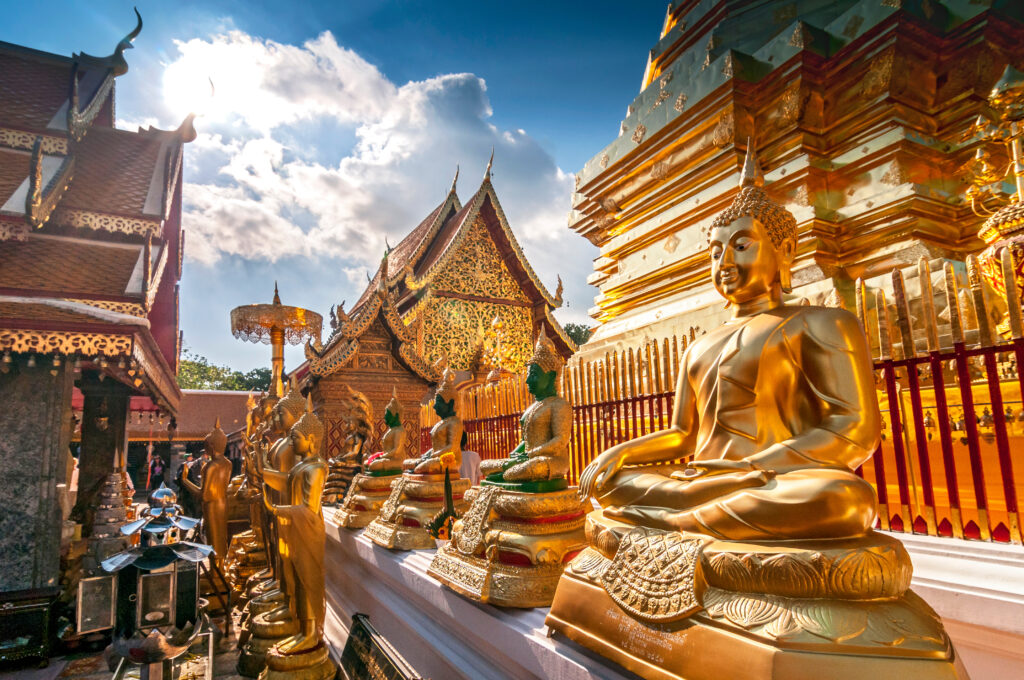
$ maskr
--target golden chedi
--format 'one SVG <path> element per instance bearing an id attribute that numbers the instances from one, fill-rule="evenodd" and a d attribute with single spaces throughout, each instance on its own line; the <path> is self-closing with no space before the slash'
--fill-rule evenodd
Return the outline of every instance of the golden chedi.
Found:
<path id="1" fill-rule="evenodd" d="M 456 511 L 460 514 L 468 507 L 463 495 L 470 487 L 470 480 L 458 476 L 461 463 L 463 424 L 455 411 L 456 393 L 454 372 L 446 368 L 435 395 L 434 410 L 441 420 L 430 429 L 431 448 L 419 458 L 405 459 L 402 463 L 403 473 L 392 482 L 389 495 L 381 506 L 379 516 L 367 526 L 366 536 L 382 547 L 401 550 L 431 549 L 437 546 L 427 527 L 436 514 L 444 509 L 445 471 L 449 471 L 453 499 Z"/>
<path id="2" fill-rule="evenodd" d="M 508 458 L 481 462 L 481 473 L 486 478 L 465 496 L 471 504 L 466 514 L 455 522 L 451 541 L 438 550 L 427 573 L 461 594 L 482 602 L 511 607 L 549 606 L 565 564 L 586 546 L 584 531 L 585 509 L 575 487 L 569 487 L 565 476 L 569 468 L 569 445 L 572 427 L 572 406 L 556 392 L 564 362 L 542 328 L 533 356 L 528 360 L 526 385 L 534 400 L 521 417 L 523 440 Z"/>
<path id="3" fill-rule="evenodd" d="M 326 604 L 324 564 L 325 532 L 321 503 L 328 467 L 319 454 L 324 438 L 324 426 L 313 411 L 311 403 L 307 400 L 306 411 L 290 429 L 288 438 L 291 450 L 297 461 L 287 473 L 266 466 L 263 471 L 265 483 L 277 492 L 278 503 L 271 502 L 269 496 L 264 497 L 267 510 L 276 520 L 279 547 L 278 552 L 282 557 L 280 579 L 290 615 L 298 624 L 296 632 L 273 646 L 266 655 L 266 669 L 260 673 L 260 680 L 328 680 L 336 675 L 336 666 L 330 658 L 323 637 Z"/>
<path id="4" fill-rule="evenodd" d="M 227 552 L 227 490 L 231 479 L 232 463 L 223 455 L 227 445 L 227 437 L 220 426 L 219 416 L 215 422 L 214 428 L 204 440 L 204 449 L 211 459 L 203 466 L 201 487 L 189 480 L 187 474 L 182 476 L 182 483 L 190 491 L 202 500 L 202 525 L 206 542 L 213 547 L 215 561 L 219 569 Z"/>
<path id="5" fill-rule="evenodd" d="M 352 529 L 364 528 L 379 515 L 381 506 L 390 494 L 391 483 L 402 471 L 403 454 L 406 438 L 406 433 L 401 418 L 401 405 L 394 390 L 393 395 L 385 408 L 384 419 L 388 428 L 381 440 L 381 451 L 373 453 L 364 461 L 364 471 L 355 477 L 340 507 L 334 514 L 334 520 L 340 526 Z"/>
<path id="6" fill-rule="evenodd" d="M 263 580 L 250 590 L 251 598 L 243 611 L 243 623 L 240 639 L 246 639 L 238 663 L 239 674 L 254 677 L 264 668 L 266 655 L 274 644 L 297 633 L 299 624 L 287 599 L 291 554 L 282 550 L 280 520 L 266 509 L 267 504 L 275 506 L 287 504 L 289 491 L 271 485 L 269 473 L 275 472 L 286 475 L 298 461 L 290 432 L 306 408 L 306 401 L 293 384 L 286 395 L 274 404 L 269 421 L 268 437 L 273 443 L 268 446 L 264 441 L 257 444 L 258 475 L 262 478 L 262 495 L 267 523 L 273 578 Z"/>
<path id="7" fill-rule="evenodd" d="M 873 488 L 853 472 L 872 455 L 880 439 L 880 421 L 866 339 L 855 317 L 844 310 L 783 304 L 796 243 L 795 219 L 764 194 L 753 154 L 749 149 L 737 199 L 711 226 L 709 244 L 713 284 L 732 310 L 732 320 L 692 342 L 681 361 L 671 428 L 611 447 L 586 468 L 579 483 L 582 498 L 595 497 L 602 507 L 587 516 L 588 548 L 569 564 L 558 586 L 546 625 L 646 678 L 700 680 L 726 678 L 845 679 L 849 678 L 966 678 L 937 615 L 908 588 L 913 567 L 899 540 L 872 531 L 876 509 Z"/>
<path id="8" fill-rule="evenodd" d="M 367 396 L 345 385 L 348 393 L 348 405 L 346 417 L 346 434 L 341 453 L 333 459 L 328 460 L 329 471 L 325 488 L 323 505 L 338 505 L 344 497 L 354 477 L 361 471 L 366 443 L 372 435 L 373 425 L 372 408 Z"/>

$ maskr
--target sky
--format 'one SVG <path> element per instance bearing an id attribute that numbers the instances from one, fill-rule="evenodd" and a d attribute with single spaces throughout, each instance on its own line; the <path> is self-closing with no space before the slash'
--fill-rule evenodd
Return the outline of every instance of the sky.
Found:
<path id="1" fill-rule="evenodd" d="M 460 199 L 467 202 L 480 184 L 489 154 L 494 149 L 493 183 L 508 219 L 532 265 L 552 292 L 559 273 L 565 282 L 565 305 L 555 313 L 561 322 L 594 323 L 586 314 L 597 291 L 585 283 L 598 249 L 566 227 L 575 171 L 615 137 L 627 106 L 639 90 L 647 53 L 657 39 L 666 9 L 666 1 L 504 2 L 345 0 L 302 2 L 140 0 L 137 4 L 145 26 L 126 56 L 131 70 L 116 81 L 117 127 L 175 129 L 189 112 L 197 112 L 198 138 L 186 147 L 183 188 L 185 255 L 179 310 L 186 349 L 242 371 L 269 364 L 269 348 L 233 339 L 228 314 L 237 305 L 270 301 L 276 279 L 283 302 L 327 315 L 331 304 L 356 301 L 389 242 L 393 246 L 444 199 L 458 165 Z M 105 56 L 134 25 L 133 2 L 106 0 L 63 2 L 0 0 L 5 20 L 0 26 L 0 40 L 65 55 L 76 52 Z M 286 368 L 302 362 L 302 347 L 286 349 Z"/>

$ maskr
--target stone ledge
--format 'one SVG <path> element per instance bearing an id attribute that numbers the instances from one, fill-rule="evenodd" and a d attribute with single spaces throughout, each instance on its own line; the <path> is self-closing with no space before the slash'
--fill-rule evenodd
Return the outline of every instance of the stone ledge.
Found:
<path id="1" fill-rule="evenodd" d="M 328 519 L 326 526 L 327 613 L 326 636 L 333 643 L 332 655 L 339 658 L 354 612 L 368 614 L 371 622 L 423 677 L 474 680 L 505 680 L 511 678 L 557 678 L 561 680 L 635 680 L 635 675 L 563 638 L 549 639 L 544 621 L 549 609 L 513 610 L 475 603 L 459 596 L 426 574 L 435 551 L 393 552 L 374 545 L 359 532 L 342 529 Z"/>

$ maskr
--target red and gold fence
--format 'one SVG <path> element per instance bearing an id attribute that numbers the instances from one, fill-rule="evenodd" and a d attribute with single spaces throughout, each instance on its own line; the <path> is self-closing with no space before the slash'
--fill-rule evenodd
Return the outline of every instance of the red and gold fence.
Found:
<path id="1" fill-rule="evenodd" d="M 885 285 L 869 288 L 859 281 L 855 292 L 857 312 L 867 333 L 875 360 L 876 382 L 883 419 L 883 439 L 874 456 L 857 472 L 878 489 L 879 526 L 886 530 L 1021 544 L 1019 500 L 1022 494 L 1024 443 L 1024 376 L 1017 370 L 1024 358 L 1024 330 L 1011 251 L 1003 255 L 1004 292 L 997 294 L 983 282 L 972 258 L 965 278 L 947 262 L 935 271 L 924 259 L 908 279 L 898 270 Z M 561 393 L 572 403 L 574 415 L 570 476 L 574 484 L 585 466 L 609 446 L 669 426 L 681 355 L 693 336 L 656 341 L 596 360 L 574 362 L 563 372 Z M 460 392 L 457 408 L 468 433 L 468 447 L 486 458 L 502 457 L 516 447 L 520 438 L 520 416 L 531 400 L 520 378 L 476 387 Z M 429 447 L 429 426 L 438 420 L 427 405 L 421 417 L 423 450 Z"/>

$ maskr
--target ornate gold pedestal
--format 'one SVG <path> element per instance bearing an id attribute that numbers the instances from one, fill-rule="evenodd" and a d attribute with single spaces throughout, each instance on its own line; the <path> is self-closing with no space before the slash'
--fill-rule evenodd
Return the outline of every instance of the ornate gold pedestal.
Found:
<path id="1" fill-rule="evenodd" d="M 561 578 L 546 624 L 553 630 L 613 660 L 642 677 L 654 680 L 713 680 L 724 678 L 807 680 L 920 679 L 967 679 L 936 614 L 908 588 L 912 571 L 909 556 L 897 540 L 874 532 L 860 539 L 747 543 L 716 541 L 703 536 L 653 530 L 614 522 L 597 510 L 587 517 L 587 534 L 591 546 L 573 560 Z"/>
<path id="2" fill-rule="evenodd" d="M 354 477 L 360 472 L 361 468 L 359 464 L 340 461 L 331 461 L 329 473 L 325 483 L 324 493 L 322 501 L 323 505 L 336 505 L 344 498 Z"/>
<path id="3" fill-rule="evenodd" d="M 502 606 L 530 608 L 550 605 L 565 564 L 587 546 L 584 532 L 585 512 L 575 487 L 547 493 L 528 493 L 481 485 L 465 495 L 471 505 L 464 517 L 455 523 L 452 540 L 437 552 L 427 573 L 462 595 L 483 602 Z"/>
<path id="4" fill-rule="evenodd" d="M 276 648 L 270 650 L 266 656 L 267 667 L 259 674 L 260 680 L 331 680 L 337 673 L 337 667 L 329 656 L 326 644 L 322 640 L 319 645 L 313 649 L 307 651 L 291 654 L 282 653 Z"/>
<path id="5" fill-rule="evenodd" d="M 267 656 L 273 646 L 285 639 L 299 633 L 299 622 L 290 616 L 287 620 L 273 622 L 266 619 L 269 610 L 258 613 L 251 611 L 250 628 L 250 636 L 241 651 L 237 666 L 239 674 L 249 677 L 255 677 L 260 676 L 267 663 Z M 251 601 L 249 606 L 256 605 L 256 601 Z"/>
<path id="6" fill-rule="evenodd" d="M 255 574 L 267 568 L 267 554 L 261 543 L 257 541 L 254 532 L 250 530 L 235 535 L 230 542 L 227 556 L 224 561 L 224 574 L 232 590 L 233 598 L 236 602 L 245 601 L 248 597 L 246 589 L 250 578 Z"/>
<path id="7" fill-rule="evenodd" d="M 395 475 L 379 476 L 374 476 L 364 473 L 356 476 L 339 509 L 335 511 L 333 517 L 335 522 L 340 526 L 351 529 L 363 529 L 379 516 L 382 505 L 389 498 L 391 483 L 400 477 L 398 471 Z"/>
<path id="8" fill-rule="evenodd" d="M 426 528 L 431 519 L 444 508 L 444 475 L 420 475 L 404 473 L 393 482 L 390 495 L 381 507 L 380 515 L 367 526 L 365 535 L 376 544 L 389 549 L 400 550 L 432 549 L 436 547 L 435 540 Z M 456 510 L 460 515 L 466 511 L 468 504 L 463 496 L 470 487 L 469 479 L 459 478 L 451 481 L 453 498 Z"/>

